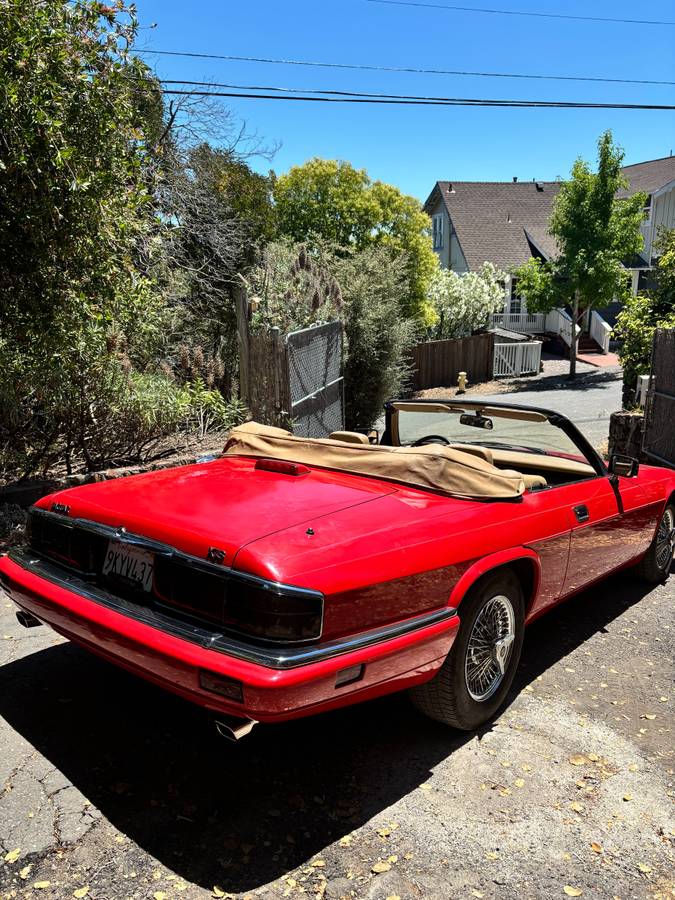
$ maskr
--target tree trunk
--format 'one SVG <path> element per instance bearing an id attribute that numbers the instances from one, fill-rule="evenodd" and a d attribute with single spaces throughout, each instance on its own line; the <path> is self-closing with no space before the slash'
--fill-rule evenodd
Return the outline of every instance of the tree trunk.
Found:
<path id="1" fill-rule="evenodd" d="M 569 376 L 573 380 L 576 376 L 577 339 L 577 333 L 576 329 L 579 312 L 579 293 L 577 289 L 574 295 L 571 333 L 570 354 L 570 365 Z"/>

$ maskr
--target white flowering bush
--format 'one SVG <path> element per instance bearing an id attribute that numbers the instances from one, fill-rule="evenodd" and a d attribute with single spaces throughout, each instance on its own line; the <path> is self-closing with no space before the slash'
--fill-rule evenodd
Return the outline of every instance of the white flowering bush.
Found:
<path id="1" fill-rule="evenodd" d="M 506 273 L 498 269 L 491 263 L 485 262 L 479 271 L 460 274 L 450 270 L 440 270 L 433 276 L 428 293 L 428 299 L 437 317 L 437 321 L 432 328 L 432 337 L 439 339 L 461 337 L 487 324 L 489 315 L 503 309 Z"/>

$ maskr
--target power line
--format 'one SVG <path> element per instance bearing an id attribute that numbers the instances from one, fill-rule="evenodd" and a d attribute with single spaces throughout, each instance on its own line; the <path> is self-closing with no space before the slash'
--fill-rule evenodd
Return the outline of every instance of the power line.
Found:
<path id="1" fill-rule="evenodd" d="M 649 104 L 592 103 L 588 102 L 564 101 L 506 100 L 482 98 L 441 98 L 394 95 L 384 95 L 328 91 L 315 93 L 331 94 L 328 96 L 318 96 L 307 91 L 302 94 L 285 92 L 298 90 L 273 87 L 241 87 L 233 85 L 230 91 L 163 89 L 163 93 L 171 95 L 204 96 L 250 99 L 315 102 L 431 106 L 477 106 L 511 108 L 550 108 L 595 109 L 656 110 L 675 111 L 675 105 Z M 197 85 L 208 86 L 208 82 L 196 82 Z M 177 82 L 183 84 L 194 84 L 192 82 Z M 259 93 L 262 91 L 270 91 L 275 93 Z"/>
<path id="2" fill-rule="evenodd" d="M 199 58 L 293 66 L 366 71 L 380 71 L 385 72 L 478 77 L 568 81 L 655 85 L 675 85 L 674 81 L 584 76 L 492 72 L 427 68 L 383 66 L 363 64 L 354 64 L 247 56 L 164 50 L 136 50 L 137 53 L 145 55 L 157 55 Z"/>
<path id="3" fill-rule="evenodd" d="M 354 90 L 316 89 L 298 88 L 263 85 L 245 85 L 217 82 L 197 81 L 178 79 L 159 79 L 162 84 L 171 85 L 175 84 L 211 88 L 226 88 L 231 90 L 248 91 L 272 91 L 276 93 L 314 95 L 325 95 L 341 97 L 354 97 L 372 99 L 419 101 L 441 103 L 469 102 L 472 98 L 462 98 L 428 95 L 408 95 L 358 91 Z M 560 104 L 564 106 L 586 105 L 593 108 L 606 106 L 602 103 L 590 103 L 586 104 L 581 101 L 540 101 L 518 100 L 502 100 L 496 99 L 478 100 L 474 102 L 487 102 L 496 104 Z M 635 105 L 621 105 L 621 108 L 634 108 Z M 674 105 L 657 108 L 675 109 Z"/>
<path id="4" fill-rule="evenodd" d="M 658 26 L 675 26 L 675 21 L 645 20 L 589 16 L 516 10 L 471 7 L 456 5 L 439 4 L 424 2 L 418 2 L 418 0 L 366 0 L 366 2 L 388 5 L 426 8 L 477 13 L 561 19 L 610 23 Z"/>

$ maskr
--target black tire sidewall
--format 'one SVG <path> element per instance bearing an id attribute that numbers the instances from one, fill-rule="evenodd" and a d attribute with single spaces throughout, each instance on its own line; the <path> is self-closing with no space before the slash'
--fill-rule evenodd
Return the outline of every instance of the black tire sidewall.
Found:
<path id="1" fill-rule="evenodd" d="M 455 701 L 455 710 L 457 718 L 467 730 L 475 729 L 494 716 L 503 703 L 514 679 L 521 655 L 524 636 L 524 604 L 522 588 L 519 579 L 512 572 L 504 572 L 483 578 L 461 603 L 458 611 L 461 622 L 460 630 L 445 664 L 449 667 Z M 476 619 L 489 600 L 500 594 L 506 596 L 511 601 L 515 616 L 515 635 L 508 666 L 498 690 L 486 701 L 476 701 L 470 696 L 465 679 L 465 662 L 468 643 Z"/>

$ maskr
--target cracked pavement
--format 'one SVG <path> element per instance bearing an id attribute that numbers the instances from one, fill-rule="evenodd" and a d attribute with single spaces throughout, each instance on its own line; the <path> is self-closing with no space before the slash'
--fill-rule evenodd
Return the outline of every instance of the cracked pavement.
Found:
<path id="1" fill-rule="evenodd" d="M 528 629 L 521 665 L 508 705 L 489 729 L 465 736 L 423 719 L 401 695 L 295 723 L 260 727 L 234 747 L 218 737 L 208 714 L 95 658 L 44 628 L 22 629 L 6 596 L 0 597 L 0 896 L 123 898 L 283 897 L 368 898 L 532 897 L 647 898 L 675 898 L 675 743 L 673 739 L 675 578 L 651 590 L 623 573 L 563 604 Z"/>

